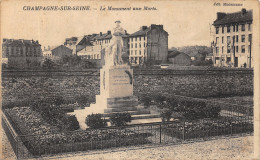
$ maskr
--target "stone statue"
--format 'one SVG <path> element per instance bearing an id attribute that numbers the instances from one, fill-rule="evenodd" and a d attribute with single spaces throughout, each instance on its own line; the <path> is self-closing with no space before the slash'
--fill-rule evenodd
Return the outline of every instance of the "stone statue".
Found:
<path id="1" fill-rule="evenodd" d="M 114 32 L 111 41 L 111 45 L 107 48 L 105 50 L 105 66 L 115 66 L 124 64 L 123 60 L 122 59 L 123 44 L 122 35 L 126 34 L 125 33 L 124 29 L 120 26 L 121 21 L 116 21 L 116 28 L 114 28 Z"/>

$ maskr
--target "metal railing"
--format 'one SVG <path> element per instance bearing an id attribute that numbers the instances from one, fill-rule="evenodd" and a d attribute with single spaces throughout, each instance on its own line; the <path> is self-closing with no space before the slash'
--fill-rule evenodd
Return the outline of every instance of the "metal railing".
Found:
<path id="1" fill-rule="evenodd" d="M 205 140 L 209 140 L 217 136 L 235 136 L 247 133 L 252 134 L 253 130 L 253 119 L 249 116 L 239 116 L 235 115 L 232 117 L 221 117 L 217 119 L 205 119 L 189 121 L 184 120 L 180 121 L 174 121 L 162 123 L 152 123 L 129 125 L 122 128 L 114 127 L 110 127 L 99 129 L 89 129 L 82 131 L 76 131 L 33 135 L 18 135 L 8 118 L 3 113 L 2 121 L 2 125 L 18 159 L 23 159 L 35 157 L 54 155 L 61 153 L 96 150 L 102 150 L 108 148 L 114 148 L 128 146 L 134 146 L 136 147 L 141 146 L 175 144 L 191 142 Z"/>

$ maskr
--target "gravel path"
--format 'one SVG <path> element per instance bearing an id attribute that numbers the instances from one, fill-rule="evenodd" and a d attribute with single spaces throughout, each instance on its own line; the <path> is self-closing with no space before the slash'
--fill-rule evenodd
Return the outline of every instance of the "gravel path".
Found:
<path id="1" fill-rule="evenodd" d="M 159 160 L 172 159 L 170 160 L 189 159 L 195 160 L 212 159 L 219 159 L 223 160 L 230 159 L 235 160 L 252 159 L 253 153 L 253 136 L 244 136 L 246 137 L 241 137 L 225 139 L 220 139 L 208 141 L 176 145 L 166 146 L 147 148 L 127 148 L 109 149 L 101 151 L 81 152 L 83 153 L 67 154 L 60 155 L 53 157 L 46 157 L 42 159 L 77 159 L 111 160 L 111 159 L 136 160 L 134 159 L 143 160 L 154 159 Z M 9 142 L 5 134 L 2 131 L 2 145 L 3 143 L 2 153 L 3 157 L 0 158 L 4 159 L 15 159 L 15 156 L 13 152 Z"/>

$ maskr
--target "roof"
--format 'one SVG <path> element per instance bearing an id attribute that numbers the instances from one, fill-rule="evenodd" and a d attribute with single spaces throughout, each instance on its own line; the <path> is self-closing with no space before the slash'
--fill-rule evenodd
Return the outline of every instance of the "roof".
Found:
<path id="1" fill-rule="evenodd" d="M 59 46 L 54 47 L 50 50 L 52 50 L 56 49 L 60 47 L 65 48 L 72 51 L 73 50 L 63 45 L 59 45 Z"/>
<path id="2" fill-rule="evenodd" d="M 44 47 L 46 48 L 42 51 L 50 51 L 58 47 L 57 45 L 56 46 L 52 46 Z"/>
<path id="3" fill-rule="evenodd" d="M 243 11 L 232 13 L 220 13 L 218 14 L 222 14 L 221 18 L 218 19 L 214 21 L 213 25 L 220 25 L 227 24 L 240 23 L 251 22 L 253 20 L 252 17 L 252 10 L 246 11 L 246 9 L 244 14 L 242 13 Z"/>
<path id="4" fill-rule="evenodd" d="M 130 37 L 135 36 L 140 36 L 144 35 L 149 31 L 152 29 L 149 27 L 146 29 L 142 30 L 142 29 L 134 33 L 129 35 Z"/>
<path id="5" fill-rule="evenodd" d="M 18 39 L 14 40 L 16 39 L 3 39 L 3 44 L 7 45 L 18 46 L 26 45 L 29 46 L 27 45 L 32 46 L 42 46 L 37 42 L 39 41 L 30 40 Z"/>
<path id="6" fill-rule="evenodd" d="M 185 54 L 185 55 L 190 56 L 186 54 L 182 52 L 176 51 L 178 50 L 172 50 L 174 51 L 169 51 L 168 54 L 168 58 L 174 58 L 179 55 L 181 54 Z"/>

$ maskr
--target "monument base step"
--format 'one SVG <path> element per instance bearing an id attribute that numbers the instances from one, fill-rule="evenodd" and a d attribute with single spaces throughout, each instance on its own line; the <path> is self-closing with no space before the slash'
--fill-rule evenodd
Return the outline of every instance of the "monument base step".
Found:
<path id="1" fill-rule="evenodd" d="M 161 118 L 151 118 L 147 119 L 136 119 L 132 120 L 129 124 L 128 122 L 129 126 L 131 124 L 138 124 L 149 123 L 153 123 L 162 122 Z"/>
<path id="2" fill-rule="evenodd" d="M 135 107 L 121 107 L 119 108 L 108 108 L 104 110 L 104 113 L 119 112 L 135 111 L 137 111 L 137 108 Z"/>
<path id="3" fill-rule="evenodd" d="M 161 121 L 161 118 L 158 118 L 161 116 L 157 114 L 142 114 L 140 115 L 132 115 L 131 118 L 132 116 L 132 121 L 136 120 L 147 119 L 153 119 L 157 118 L 157 120 L 160 119 Z M 106 120 L 109 120 L 109 117 L 105 117 Z"/>
<path id="4" fill-rule="evenodd" d="M 143 110 L 139 111 L 127 111 L 127 114 L 128 112 L 131 116 L 136 115 L 146 114 L 150 114 L 150 111 L 148 110 Z M 109 113 L 102 113 L 101 115 L 104 117 L 109 117 L 111 114 L 116 113 L 125 113 L 123 112 L 111 112 Z"/>

